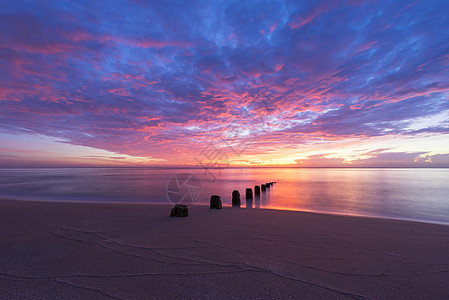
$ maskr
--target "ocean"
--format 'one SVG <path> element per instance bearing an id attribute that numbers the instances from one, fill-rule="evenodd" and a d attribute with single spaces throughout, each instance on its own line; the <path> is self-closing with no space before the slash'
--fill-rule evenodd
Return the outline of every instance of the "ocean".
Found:
<path id="1" fill-rule="evenodd" d="M 37 168 L 33 169 L 0 169 L 0 197 L 4 199 L 89 202 L 165 203 L 182 203 L 190 205 L 208 205 L 211 195 L 215 194 L 220 196 L 224 206 L 230 206 L 232 190 L 239 190 L 243 208 L 267 208 L 350 215 L 390 218 L 449 224 L 449 169 L 443 168 L 427 169 L 347 168 L 276 168 L 179 169 L 168 168 Z M 254 197 L 252 202 L 245 201 L 245 189 L 269 182 L 277 182 L 258 197 Z"/>

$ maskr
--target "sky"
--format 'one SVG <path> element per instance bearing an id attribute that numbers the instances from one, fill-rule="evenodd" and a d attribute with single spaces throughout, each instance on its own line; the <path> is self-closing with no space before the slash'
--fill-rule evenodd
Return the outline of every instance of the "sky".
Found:
<path id="1" fill-rule="evenodd" d="M 255 1 L 147 1 L 141 0 L 109 1 L 8 1 L 0 0 L 0 167 L 117 166 L 193 166 L 206 168 L 236 166 L 361 167 L 449 167 L 449 1 L 283 1 L 279 0 Z"/>

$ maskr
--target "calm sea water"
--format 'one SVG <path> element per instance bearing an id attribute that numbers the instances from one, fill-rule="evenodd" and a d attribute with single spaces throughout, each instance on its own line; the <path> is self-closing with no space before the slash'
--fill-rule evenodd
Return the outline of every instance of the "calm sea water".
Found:
<path id="1" fill-rule="evenodd" d="M 248 207 L 261 208 L 269 208 L 405 219 L 449 224 L 449 169 L 348 169 L 318 168 L 314 169 L 282 168 L 254 168 L 214 170 L 193 169 L 107 168 L 49 168 L 47 169 L 0 169 L 0 197 L 5 198 L 43 200 L 167 203 L 180 201 L 187 204 L 208 204 L 211 194 L 220 195 L 224 205 L 231 205 L 231 194 L 234 189 L 239 190 L 242 198 L 242 206 L 246 208 L 245 189 L 265 182 L 276 181 L 272 188 L 248 204 Z"/>

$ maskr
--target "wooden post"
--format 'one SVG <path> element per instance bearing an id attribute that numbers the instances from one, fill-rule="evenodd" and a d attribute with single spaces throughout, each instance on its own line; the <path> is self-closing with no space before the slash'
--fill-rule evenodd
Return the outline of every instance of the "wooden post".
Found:
<path id="1" fill-rule="evenodd" d="M 238 190 L 234 190 L 232 193 L 232 206 L 236 206 L 240 207 L 241 202 L 240 198 L 240 194 Z"/>
<path id="2" fill-rule="evenodd" d="M 187 217 L 188 215 L 188 207 L 185 205 L 176 204 L 171 210 L 170 217 Z"/>
<path id="3" fill-rule="evenodd" d="M 247 188 L 246 191 L 246 200 L 251 200 L 252 202 L 253 198 L 252 188 L 251 190 L 251 188 Z"/>
<path id="4" fill-rule="evenodd" d="M 222 209 L 222 203 L 220 197 L 221 196 L 216 195 L 212 195 L 210 201 L 210 209 Z"/>
<path id="5" fill-rule="evenodd" d="M 255 196 L 260 195 L 260 186 L 256 185 L 255 188 L 254 192 Z"/>

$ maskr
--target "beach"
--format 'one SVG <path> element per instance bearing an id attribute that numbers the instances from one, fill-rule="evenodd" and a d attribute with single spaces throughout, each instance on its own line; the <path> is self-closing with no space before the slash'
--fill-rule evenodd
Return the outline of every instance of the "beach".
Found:
<path id="1" fill-rule="evenodd" d="M 221 210 L 212 210 L 205 206 L 191 206 L 187 218 L 169 217 L 171 205 L 43 202 L 0 200 L 0 299 L 7 299 L 251 299 L 449 299 L 449 226 L 398 220 L 263 209 L 249 209 L 225 207 Z"/>

